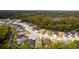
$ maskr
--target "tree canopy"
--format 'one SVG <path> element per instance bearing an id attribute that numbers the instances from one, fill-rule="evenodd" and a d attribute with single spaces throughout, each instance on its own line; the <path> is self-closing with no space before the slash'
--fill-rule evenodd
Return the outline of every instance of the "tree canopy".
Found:
<path id="1" fill-rule="evenodd" d="M 6 43 L 7 41 L 8 39 L 9 41 L 10 33 L 10 28 L 11 30 L 10 26 L 2 25 L 0 27 L 0 44 Z"/>

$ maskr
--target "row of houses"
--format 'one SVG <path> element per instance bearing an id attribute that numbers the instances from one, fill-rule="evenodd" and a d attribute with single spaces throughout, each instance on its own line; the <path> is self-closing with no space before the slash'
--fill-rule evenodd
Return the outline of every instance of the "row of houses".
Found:
<path id="1" fill-rule="evenodd" d="M 22 38 L 18 41 L 19 43 L 17 44 L 22 44 L 23 46 L 24 42 L 29 42 L 29 46 L 33 48 L 34 46 L 39 47 L 43 46 L 41 45 L 49 46 L 52 42 L 56 42 L 61 41 L 65 43 L 67 43 L 75 40 L 79 40 L 79 38 L 74 37 L 76 38 L 68 37 L 66 37 L 64 36 L 60 38 L 61 37 L 59 37 L 55 34 L 54 33 L 52 37 L 47 36 L 49 35 L 47 34 L 46 33 L 43 37 L 43 35 L 38 33 L 38 34 L 34 32 L 35 33 L 29 34 L 28 38 L 24 37 L 24 35 L 19 35 L 21 36 L 17 38 Z"/>
<path id="2" fill-rule="evenodd" d="M 61 41 L 65 43 L 76 40 L 79 40 L 79 32 L 53 32 L 49 30 L 43 29 L 41 29 L 34 25 L 29 24 L 25 22 L 20 22 L 16 24 L 17 23 L 15 23 L 17 27 L 18 31 L 16 32 L 18 32 L 18 36 L 16 40 L 17 42 L 17 44 L 22 45 L 23 45 L 25 44 L 23 43 L 28 41 L 30 46 L 33 47 L 36 45 L 37 46 L 41 46 L 43 44 L 48 45 L 52 42 L 49 41 L 56 41 L 54 42 Z"/>
<path id="3" fill-rule="evenodd" d="M 12 23 L 14 23 L 14 24 L 21 21 L 20 19 L 0 19 L 0 22 Z"/>
<path id="4" fill-rule="evenodd" d="M 34 32 L 28 35 L 27 33 L 28 37 L 26 39 L 25 35 L 26 35 L 25 31 L 21 31 L 21 33 L 19 37 L 17 38 L 20 38 L 20 41 L 18 41 L 19 43 L 17 44 L 24 44 L 24 42 L 28 40 L 28 42 L 31 44 L 29 44 L 31 47 L 38 46 L 40 47 L 44 42 L 45 45 L 49 45 L 51 42 L 49 41 L 56 41 L 54 42 L 61 41 L 65 43 L 69 42 L 70 41 L 79 40 L 78 35 L 78 33 L 75 34 L 75 31 L 74 33 L 66 32 L 52 32 L 52 36 L 49 36 L 49 33 L 47 33 L 43 34 L 38 32 L 39 31 L 34 31 Z M 72 36 L 71 35 L 71 34 L 76 35 L 74 37 Z M 24 29 L 23 28 L 23 30 L 24 30 Z M 24 35 L 23 36 L 23 34 L 24 34 Z M 60 36 L 60 37 L 59 38 L 59 36 Z"/>
<path id="5" fill-rule="evenodd" d="M 17 37 L 16 41 L 18 45 L 24 45 L 24 43 L 27 39 L 28 38 L 24 35 L 28 34 L 28 33 L 23 26 L 22 26 L 18 24 L 16 24 L 17 28 L 18 37 Z"/>

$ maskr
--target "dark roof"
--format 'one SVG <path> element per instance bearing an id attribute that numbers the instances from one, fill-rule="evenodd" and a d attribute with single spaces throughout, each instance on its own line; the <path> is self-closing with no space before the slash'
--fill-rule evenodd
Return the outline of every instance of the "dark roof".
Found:
<path id="1" fill-rule="evenodd" d="M 39 27 L 33 27 L 33 29 L 37 30 L 41 30 L 40 29 Z"/>
<path id="2" fill-rule="evenodd" d="M 75 32 L 70 32 L 71 35 L 75 35 Z"/>
<path id="3" fill-rule="evenodd" d="M 57 32 L 52 33 L 58 35 L 58 32 Z"/>
<path id="4" fill-rule="evenodd" d="M 22 28 L 22 26 L 20 25 L 15 24 L 17 25 L 15 26 Z"/>
<path id="5" fill-rule="evenodd" d="M 23 38 L 25 36 L 21 34 L 21 35 L 18 36 L 18 38 Z"/>
<path id="6" fill-rule="evenodd" d="M 63 32 L 67 35 L 70 35 L 69 32 Z"/>

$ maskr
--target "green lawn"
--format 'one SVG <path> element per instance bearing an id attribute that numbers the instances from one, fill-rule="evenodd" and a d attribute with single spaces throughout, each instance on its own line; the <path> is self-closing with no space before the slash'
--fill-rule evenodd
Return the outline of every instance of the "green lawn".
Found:
<path id="1" fill-rule="evenodd" d="M 24 49 L 29 49 L 30 48 L 28 44 L 28 42 L 24 42 L 24 45 L 21 47 L 19 48 Z"/>

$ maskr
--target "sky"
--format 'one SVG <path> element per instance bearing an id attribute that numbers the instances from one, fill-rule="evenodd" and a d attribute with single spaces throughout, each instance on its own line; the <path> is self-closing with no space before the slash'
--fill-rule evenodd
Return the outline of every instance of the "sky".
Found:
<path id="1" fill-rule="evenodd" d="M 79 10 L 79 6 L 78 8 L 79 4 L 79 0 L 0 0 L 0 10 Z"/>

